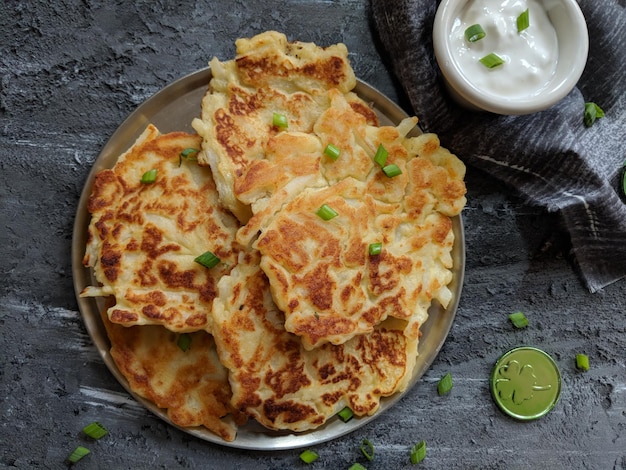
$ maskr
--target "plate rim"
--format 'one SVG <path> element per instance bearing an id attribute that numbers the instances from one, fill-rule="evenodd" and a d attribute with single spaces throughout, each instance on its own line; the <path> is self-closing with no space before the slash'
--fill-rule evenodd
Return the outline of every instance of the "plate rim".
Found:
<path id="1" fill-rule="evenodd" d="M 337 424 L 338 419 L 332 417 L 322 427 L 300 433 L 288 432 L 279 432 L 264 428 L 259 424 L 261 432 L 250 435 L 250 439 L 240 438 L 240 433 L 248 424 L 241 426 L 234 441 L 228 443 L 204 427 L 184 428 L 169 421 L 166 410 L 158 407 L 152 402 L 132 391 L 125 377 L 121 374 L 109 352 L 110 344 L 99 313 L 103 306 L 103 299 L 81 298 L 79 294 L 87 284 L 87 278 L 93 279 L 92 269 L 84 267 L 82 263 L 85 251 L 90 216 L 87 210 L 87 201 L 90 196 L 96 173 L 111 166 L 106 163 L 111 158 L 117 159 L 119 152 L 112 153 L 117 141 L 122 139 L 129 143 L 124 150 L 131 145 L 151 121 L 149 117 L 161 99 L 177 93 L 193 84 L 198 84 L 196 90 L 203 86 L 208 90 L 211 73 L 209 66 L 176 79 L 146 99 L 122 121 L 100 150 L 84 182 L 76 211 L 72 232 L 72 273 L 74 290 L 81 317 L 91 340 L 109 371 L 130 396 L 148 410 L 171 426 L 210 443 L 242 450 L 290 450 L 323 443 L 347 435 L 375 420 L 415 388 L 438 355 L 448 336 L 455 319 L 464 283 L 466 256 L 465 238 L 462 214 L 452 217 L 455 239 L 452 253 L 455 266 L 453 281 L 449 285 L 453 296 L 447 308 L 434 306 L 444 311 L 439 315 L 447 317 L 434 348 L 428 351 L 418 370 L 417 366 L 407 388 L 388 397 L 381 398 L 380 407 L 372 416 L 356 417 L 346 423 Z M 409 116 L 401 107 L 368 83 L 357 78 L 357 83 L 353 91 L 376 110 L 394 124 Z M 423 332 L 418 349 L 418 363 L 425 353 L 420 348 L 433 325 L 430 307 L 428 319 L 421 328 Z M 418 135 L 422 132 L 417 128 L 413 131 Z"/>

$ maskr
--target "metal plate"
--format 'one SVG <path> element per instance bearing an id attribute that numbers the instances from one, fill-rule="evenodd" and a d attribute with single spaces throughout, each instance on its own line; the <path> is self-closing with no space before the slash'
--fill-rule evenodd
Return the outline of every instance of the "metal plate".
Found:
<path id="1" fill-rule="evenodd" d="M 96 173 L 103 169 L 113 167 L 118 156 L 130 147 L 149 123 L 153 124 L 163 133 L 174 131 L 195 132 L 191 126 L 192 118 L 200 116 L 202 98 L 206 92 L 211 75 L 210 69 L 206 68 L 179 79 L 158 92 L 137 108 L 119 127 L 104 147 L 94 163 L 81 195 L 74 226 L 72 248 L 72 266 L 75 291 L 80 311 L 89 334 L 107 367 L 124 388 L 139 402 L 153 413 L 174 426 L 169 420 L 165 411 L 131 391 L 127 381 L 118 369 L 109 353 L 110 345 L 99 313 L 104 307 L 104 299 L 82 298 L 78 295 L 85 287 L 94 283 L 93 272 L 82 265 L 87 239 L 87 230 L 90 218 L 86 207 Z M 453 249 L 454 275 L 450 287 L 453 294 L 452 300 L 446 309 L 435 303 L 429 311 L 429 319 L 422 327 L 423 334 L 419 346 L 419 355 L 411 382 L 406 391 L 381 400 L 380 408 L 373 416 L 354 418 L 347 424 L 335 417 L 331 419 L 323 426 L 314 430 L 300 433 L 270 431 L 252 420 L 240 428 L 234 442 L 226 442 L 204 428 L 179 428 L 201 439 L 229 447 L 256 450 L 282 450 L 303 447 L 327 441 L 349 433 L 371 421 L 392 406 L 416 384 L 436 357 L 446 338 L 455 316 L 462 288 L 465 262 L 464 237 L 461 215 L 452 219 L 456 242 Z M 362 99 L 374 107 L 383 125 L 394 125 L 407 116 L 403 110 L 375 89 L 362 81 L 358 81 L 355 91 Z"/>

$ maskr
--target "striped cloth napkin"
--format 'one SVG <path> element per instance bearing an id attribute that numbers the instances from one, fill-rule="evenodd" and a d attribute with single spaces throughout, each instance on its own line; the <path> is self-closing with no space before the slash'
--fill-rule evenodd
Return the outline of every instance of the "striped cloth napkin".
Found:
<path id="1" fill-rule="evenodd" d="M 587 66 L 576 88 L 556 105 L 542 112 L 524 116 L 506 116 L 469 111 L 460 107 L 447 95 L 432 49 L 432 27 L 438 0 L 371 0 L 371 10 L 379 37 L 390 61 L 389 65 L 399 79 L 425 132 L 437 132 L 443 144 L 469 165 L 483 170 L 521 193 L 529 202 L 560 213 L 571 238 L 573 252 L 583 280 L 592 293 L 626 276 L 626 206 L 621 197 L 621 172 L 626 160 L 626 2 L 622 0 L 578 0 L 588 24 L 590 44 Z M 589 128 L 583 124 L 584 104 L 589 101 L 597 103 L 606 113 Z"/>

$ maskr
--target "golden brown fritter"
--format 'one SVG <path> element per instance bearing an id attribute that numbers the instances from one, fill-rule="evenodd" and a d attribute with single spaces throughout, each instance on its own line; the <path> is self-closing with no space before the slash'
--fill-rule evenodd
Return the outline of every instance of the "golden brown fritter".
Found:
<path id="1" fill-rule="evenodd" d="M 326 344 L 307 352 L 298 337 L 284 330 L 284 317 L 272 301 L 266 276 L 259 268 L 259 255 L 248 251 L 228 276 L 223 277 L 218 284 L 219 294 L 214 306 L 214 335 L 221 361 L 230 370 L 230 381 L 233 393 L 232 405 L 241 412 L 249 415 L 269 429 L 303 431 L 319 427 L 340 410 L 347 406 L 358 416 L 371 415 L 378 409 L 381 398 L 405 389 L 410 380 L 417 356 L 417 340 L 404 336 L 405 322 L 391 318 L 377 326 L 370 334 L 358 336 L 341 345 Z"/>
<path id="2" fill-rule="evenodd" d="M 167 410 L 168 418 L 176 425 L 183 427 L 204 426 L 226 441 L 235 440 L 238 425 L 245 423 L 247 418 L 230 405 L 231 391 L 228 379 L 228 372 L 220 362 L 213 339 L 210 334 L 203 331 L 182 334 L 188 336 L 188 350 L 183 350 L 178 344 L 181 334 L 172 332 L 161 326 L 138 326 L 128 327 L 111 323 L 105 313 L 103 319 L 111 345 L 110 353 L 119 370 L 127 380 L 130 388 L 133 392 L 153 402 L 156 406 Z"/>
<path id="3" fill-rule="evenodd" d="M 416 125 L 418 118 L 407 118 L 396 126 L 380 126 L 371 109 L 350 92 L 356 83 L 343 44 L 324 49 L 311 44 L 290 43 L 280 33 L 270 32 L 237 41 L 237 58 L 227 62 L 212 61 L 213 79 L 202 104 L 202 119 L 194 119 L 194 127 L 204 137 L 202 158 L 213 168 L 222 202 L 236 213 L 243 225 L 236 236 L 240 244 L 258 249 L 262 256 L 261 266 L 268 277 L 275 302 L 284 313 L 286 330 L 299 335 L 308 350 L 328 342 L 338 345 L 356 335 L 367 333 L 389 316 L 408 321 L 407 335 L 416 335 L 434 298 L 445 305 L 449 300 L 452 263 L 450 255 L 454 242 L 450 217 L 459 214 L 465 203 L 464 164 L 441 146 L 436 136 L 406 137 Z M 327 223 L 315 215 L 322 204 L 330 204 L 340 215 Z M 281 129 L 271 124 L 274 111 L 288 116 L 289 126 Z M 372 257 L 366 255 L 370 243 L 384 243 L 382 254 Z M 381 166 L 395 164 L 401 172 L 395 178 L 386 176 Z M 383 165 L 374 158 L 381 144 L 389 154 Z M 339 158 L 332 158 L 324 152 L 329 143 L 340 150 Z"/>
<path id="4" fill-rule="evenodd" d="M 238 224 L 235 218 L 220 207 L 210 170 L 180 157 L 181 151 L 188 148 L 200 149 L 199 136 L 182 133 L 160 134 L 154 126 L 149 126 L 132 147 L 122 155 L 112 169 L 103 170 L 96 175 L 93 190 L 88 202 L 88 209 L 92 216 L 88 231 L 88 241 L 84 264 L 93 268 L 96 279 L 102 286 L 89 286 L 82 291 L 81 296 L 115 296 L 116 302 L 107 312 L 111 322 L 127 325 L 162 325 L 173 331 L 183 332 L 210 330 L 211 308 L 219 280 L 236 262 L 239 249 L 234 239 Z M 207 251 L 213 252 L 223 261 L 211 270 L 193 261 Z M 141 183 L 142 175 L 150 170 L 157 170 L 156 180 L 152 184 Z"/>
<path id="5" fill-rule="evenodd" d="M 464 166 L 456 157 L 440 147 L 436 136 L 430 134 L 407 139 L 394 127 L 372 128 L 364 124 L 351 132 L 362 134 L 361 143 L 350 146 L 347 140 L 342 140 L 347 152 L 345 170 L 329 167 L 344 166 L 343 157 L 325 167 L 336 181 L 321 188 L 307 188 L 267 218 L 253 247 L 262 253 L 261 267 L 267 275 L 275 302 L 284 313 L 286 330 L 298 335 L 308 350 L 328 342 L 340 344 L 359 334 L 368 333 L 389 316 L 408 321 L 407 336 L 416 337 L 419 327 L 427 320 L 427 310 L 434 299 L 446 306 L 452 296 L 447 286 L 452 279 L 454 235 L 450 216 L 458 214 L 465 204 Z M 364 175 L 355 170 L 354 154 L 368 155 L 369 150 L 382 143 L 389 153 L 386 164 L 396 164 L 402 173 L 389 179 L 376 163 L 363 164 Z M 338 215 L 330 220 L 323 220 L 316 212 L 324 205 L 331 207 Z M 369 255 L 369 245 L 382 243 L 381 254 Z"/>
<path id="6" fill-rule="evenodd" d="M 252 417 L 269 429 L 299 431 L 316 429 L 347 405 L 359 416 L 375 414 L 382 398 L 406 389 L 414 373 L 420 330 L 434 301 L 446 307 L 453 297 L 449 287 L 454 271 L 452 252 L 455 239 L 451 219 L 465 207 L 465 166 L 430 134 L 415 136 L 416 117 L 406 118 L 396 126 L 380 126 L 376 112 L 353 92 L 356 82 L 343 44 L 323 48 L 310 43 L 288 42 L 284 35 L 272 31 L 237 41 L 237 57 L 226 62 L 211 60 L 212 78 L 202 102 L 202 115 L 191 123 L 199 136 L 180 133 L 162 135 L 150 125 L 132 148 L 120 157 L 114 168 L 97 174 L 88 207 L 92 215 L 84 264 L 92 267 L 99 286 L 86 287 L 82 296 L 114 296 L 105 320 L 115 361 L 134 391 L 166 409 L 172 422 L 183 427 L 204 425 L 226 440 L 234 440 L 236 425 Z M 222 261 L 210 270 L 193 261 L 206 250 L 215 253 Z M 181 334 L 189 334 L 193 348 L 185 353 L 175 344 Z M 158 170 L 155 183 L 140 183 L 142 175 L 151 168 Z M 185 148 L 197 149 L 198 163 L 179 157 Z M 325 220 L 317 212 L 324 204 L 336 211 L 336 217 Z M 276 112 L 287 117 L 287 128 L 272 124 Z M 338 157 L 324 152 L 329 143 L 339 149 Z M 386 175 L 390 163 L 399 169 L 395 176 Z M 381 147 L 387 154 L 383 163 L 375 157 Z M 381 244 L 380 252 L 370 253 L 372 244 Z"/>
<path id="7" fill-rule="evenodd" d="M 329 90 L 337 90 L 341 93 L 348 93 L 350 102 L 370 119 L 376 119 L 374 114 L 357 96 L 349 92 L 356 86 L 356 79 L 348 60 L 346 45 L 338 44 L 323 48 L 311 43 L 288 42 L 284 34 L 270 31 L 248 39 L 236 40 L 237 55 L 235 59 L 221 63 L 216 57 L 210 61 L 212 76 L 209 90 L 202 100 L 202 116 L 192 122 L 194 128 L 203 138 L 203 152 L 199 157 L 200 163 L 211 165 L 222 203 L 245 224 L 254 212 L 250 205 L 259 199 L 259 190 L 264 198 L 271 195 L 268 188 L 256 188 L 256 192 L 250 193 L 253 176 L 247 174 L 254 162 L 265 159 L 275 145 L 282 146 L 284 142 L 272 142 L 283 131 L 294 133 L 296 149 L 303 145 L 300 153 L 319 158 L 323 149 L 319 142 L 311 142 L 313 127 L 319 116 L 330 104 Z M 313 182 L 305 178 L 299 185 L 314 185 L 318 176 L 314 162 L 306 162 L 306 168 L 298 171 L 297 177 L 304 178 L 304 171 L 310 171 Z M 276 127 L 273 123 L 274 113 L 284 115 L 289 123 L 286 129 Z M 284 186 L 285 181 L 277 181 L 273 191 Z M 250 170 L 258 175 L 259 168 L 255 167 Z M 269 165 L 280 164 L 278 159 Z"/>

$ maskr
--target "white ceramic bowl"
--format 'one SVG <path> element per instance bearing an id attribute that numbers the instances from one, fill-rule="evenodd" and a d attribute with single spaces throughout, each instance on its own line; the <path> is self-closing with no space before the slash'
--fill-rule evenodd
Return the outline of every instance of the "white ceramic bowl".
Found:
<path id="1" fill-rule="evenodd" d="M 589 43 L 586 21 L 576 0 L 541 0 L 551 22 L 556 32 L 558 44 L 558 61 L 555 73 L 549 83 L 538 92 L 524 97 L 505 97 L 480 88 L 468 79 L 455 57 L 455 52 L 451 44 L 450 35 L 454 21 L 459 15 L 469 0 L 442 0 L 435 17 L 433 28 L 433 42 L 435 55 L 448 89 L 457 102 L 470 109 L 481 110 L 506 115 L 517 115 L 534 113 L 546 109 L 559 101 L 571 91 L 578 81 L 586 65 Z"/>

